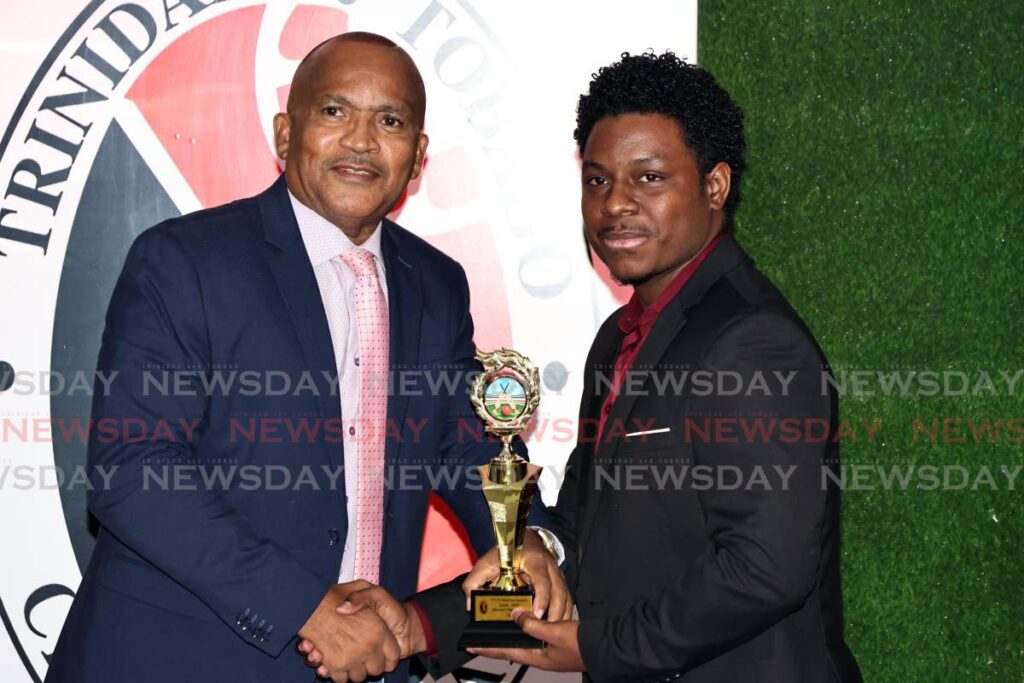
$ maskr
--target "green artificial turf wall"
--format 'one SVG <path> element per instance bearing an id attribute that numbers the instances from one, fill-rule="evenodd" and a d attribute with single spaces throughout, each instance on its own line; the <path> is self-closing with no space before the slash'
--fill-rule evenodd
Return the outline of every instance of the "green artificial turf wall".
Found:
<path id="1" fill-rule="evenodd" d="M 963 396 L 879 395 L 856 394 L 848 383 L 840 409 L 851 420 L 883 421 L 873 444 L 865 436 L 843 444 L 844 465 L 961 466 L 970 474 L 963 490 L 922 490 L 916 474 L 907 490 L 884 488 L 876 475 L 843 492 L 843 572 L 847 637 L 868 682 L 1024 681 L 1024 471 L 1012 489 L 999 467 L 1021 467 L 1024 433 L 1008 430 L 1008 419 L 1024 420 L 1024 377 L 1010 396 L 1007 382 L 974 392 L 983 371 L 1016 373 L 1024 368 L 1023 106 L 1024 2 L 738 2 L 703 0 L 699 7 L 699 61 L 713 72 L 745 110 L 749 147 L 744 196 L 737 218 L 737 237 L 808 322 L 837 371 L 931 370 L 968 373 L 972 386 Z M 999 435 L 974 437 L 968 419 L 1004 425 Z M 913 432 L 915 419 L 930 427 L 939 419 L 938 437 Z M 977 480 L 986 468 L 995 473 L 998 491 Z M 963 474 L 941 470 L 957 486 Z"/>

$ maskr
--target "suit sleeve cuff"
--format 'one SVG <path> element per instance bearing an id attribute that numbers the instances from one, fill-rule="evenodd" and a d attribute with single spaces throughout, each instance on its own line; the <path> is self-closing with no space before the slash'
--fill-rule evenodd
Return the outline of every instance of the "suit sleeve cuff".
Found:
<path id="1" fill-rule="evenodd" d="M 555 533 L 543 527 L 537 526 L 529 526 L 528 528 L 534 531 L 540 536 L 546 547 L 555 557 L 557 565 L 561 566 L 565 561 L 566 555 L 564 546 Z"/>
<path id="2" fill-rule="evenodd" d="M 430 626 L 434 640 L 433 646 L 435 650 L 434 656 L 419 655 L 420 662 L 435 679 L 452 672 L 471 660 L 473 656 L 459 650 L 457 644 L 463 630 L 469 621 L 469 614 L 466 610 L 464 594 L 461 585 L 465 574 L 451 581 L 418 593 L 408 601 L 414 603 L 417 613 L 425 617 Z"/>
<path id="3" fill-rule="evenodd" d="M 264 623 L 264 617 L 260 616 L 246 606 L 242 606 L 229 625 L 233 625 L 238 634 L 272 656 L 277 657 L 294 641 L 299 631 L 319 605 L 331 585 L 327 582 L 299 567 L 289 567 L 276 574 L 267 595 L 288 595 L 288 600 L 279 599 L 273 607 L 278 619 L 270 623 Z"/>
<path id="4" fill-rule="evenodd" d="M 436 639 L 429 619 L 426 613 L 415 600 L 410 599 L 407 602 L 413 609 L 419 618 L 422 630 L 425 638 L 426 648 L 424 655 L 430 657 L 435 657 L 437 653 Z"/>

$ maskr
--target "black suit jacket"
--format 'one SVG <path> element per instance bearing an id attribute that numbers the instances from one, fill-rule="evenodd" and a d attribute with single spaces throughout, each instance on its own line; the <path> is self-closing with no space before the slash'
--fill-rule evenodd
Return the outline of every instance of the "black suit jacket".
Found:
<path id="1" fill-rule="evenodd" d="M 591 425 L 598 419 L 623 335 L 618 326 L 621 308 L 601 326 L 588 357 L 581 409 L 581 437 L 570 457 L 557 505 L 551 509 L 554 525 L 567 550 L 566 572 L 580 612 L 579 644 L 590 679 L 601 682 L 653 680 L 812 683 L 861 681 L 856 662 L 844 642 L 839 567 L 839 491 L 822 469 L 837 466 L 838 401 L 827 377 L 827 362 L 805 324 L 731 236 L 724 238 L 660 315 L 640 350 L 629 383 L 616 399 L 597 449 Z M 421 600 L 431 617 L 442 661 L 457 662 L 449 651 L 462 618 L 443 606 L 445 597 L 460 599 L 450 585 Z"/>

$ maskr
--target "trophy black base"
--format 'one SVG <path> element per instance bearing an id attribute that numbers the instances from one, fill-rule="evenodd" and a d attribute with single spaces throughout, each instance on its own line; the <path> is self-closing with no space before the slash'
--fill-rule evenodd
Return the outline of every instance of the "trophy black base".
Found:
<path id="1" fill-rule="evenodd" d="M 458 642 L 458 649 L 463 650 L 470 648 L 514 648 L 537 649 L 546 647 L 546 643 L 523 632 L 518 625 L 511 621 L 495 622 L 471 622 L 464 630 Z"/>
<path id="2" fill-rule="evenodd" d="M 463 650 L 472 647 L 527 648 L 534 649 L 546 647 L 544 642 L 526 634 L 511 618 L 511 612 L 518 608 L 532 610 L 533 591 L 529 588 L 512 592 L 491 589 L 474 590 L 471 594 L 471 619 L 458 641 L 458 647 Z"/>

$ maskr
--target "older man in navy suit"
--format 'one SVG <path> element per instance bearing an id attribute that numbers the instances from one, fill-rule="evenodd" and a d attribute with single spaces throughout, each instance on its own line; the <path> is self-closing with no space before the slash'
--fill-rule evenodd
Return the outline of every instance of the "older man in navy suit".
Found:
<path id="1" fill-rule="evenodd" d="M 446 396 L 430 391 L 427 374 L 475 370 L 467 280 L 459 264 L 384 217 L 422 167 L 428 140 L 422 129 L 425 101 L 424 85 L 410 57 L 385 37 L 359 33 L 342 35 L 315 48 L 296 70 L 287 109 L 274 120 L 278 154 L 287 162 L 284 177 L 255 197 L 169 221 L 141 234 L 128 255 L 109 308 L 98 369 L 119 374 L 109 395 L 96 397 L 96 418 L 143 421 L 157 441 L 105 440 L 97 434 L 90 443 L 90 465 L 116 469 L 111 486 L 94 491 L 89 504 L 101 527 L 97 545 L 52 660 L 48 682 L 310 681 L 314 675 L 293 649 L 299 635 L 317 645 L 337 680 L 359 680 L 395 669 L 404 652 L 384 623 L 369 609 L 345 616 L 337 610 L 353 587 L 378 583 L 400 598 L 414 592 L 427 502 L 432 483 L 460 516 L 478 552 L 494 544 L 481 492 L 470 486 L 473 469 L 497 454 L 496 444 L 466 437 L 465 424 L 475 425 L 464 380 Z M 561 615 L 568 597 L 554 561 L 537 541 L 528 554 L 540 604 Z M 271 373 L 288 377 L 291 391 L 251 391 L 251 386 L 210 388 L 214 373 Z M 151 380 L 169 375 L 193 380 L 164 391 Z M 403 371 L 400 391 L 387 391 L 388 374 Z M 400 668 L 386 680 L 405 680 L 408 669 Z"/>

